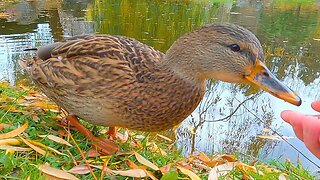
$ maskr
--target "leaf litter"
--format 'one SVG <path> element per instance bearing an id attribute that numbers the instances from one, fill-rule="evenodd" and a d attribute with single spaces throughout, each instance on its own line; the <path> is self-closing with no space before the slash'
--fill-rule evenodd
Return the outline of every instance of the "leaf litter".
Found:
<path id="1" fill-rule="evenodd" d="M 113 155 L 105 156 L 99 153 L 95 149 L 89 148 L 90 144 L 83 144 L 84 138 L 76 132 L 74 132 L 75 141 L 70 141 L 70 133 L 67 127 L 63 128 L 58 121 L 62 119 L 60 109 L 45 96 L 25 86 L 15 87 L 10 87 L 5 83 L 0 83 L 0 87 L 23 94 L 18 97 L 12 97 L 8 94 L 1 93 L 1 110 L 7 114 L 19 115 L 31 118 L 25 118 L 23 122 L 18 123 L 13 121 L 5 122 L 1 122 L 0 127 L 0 149 L 17 156 L 18 159 L 23 153 L 29 161 L 37 157 L 50 157 L 54 159 L 50 161 L 42 161 L 43 163 L 36 166 L 44 178 L 69 179 L 83 179 L 91 173 L 94 179 L 98 178 L 92 172 L 100 172 L 101 178 L 108 177 L 120 177 L 149 178 L 153 180 L 158 179 L 189 179 L 193 180 L 206 179 L 232 179 L 234 171 L 241 174 L 237 175 L 239 179 L 252 179 L 254 175 L 263 177 L 270 173 L 276 173 L 279 179 L 286 179 L 290 174 L 286 171 L 281 171 L 274 167 L 266 165 L 245 163 L 238 160 L 235 156 L 226 154 L 218 154 L 209 156 L 201 152 L 184 158 L 179 151 L 173 147 L 174 141 L 170 138 L 161 134 L 156 134 L 156 138 L 151 138 L 149 134 L 123 129 L 122 133 L 117 132 L 117 143 L 122 150 Z M 25 179 L 32 179 L 33 173 L 25 175 Z M 40 127 L 35 132 L 33 126 Z M 13 129 L 18 124 L 24 124 Z M 191 132 L 194 130 L 189 126 Z M 62 131 L 68 131 L 64 133 L 59 133 Z M 269 138 L 263 136 L 259 138 Z M 8 128 L 13 130 L 8 131 Z"/>

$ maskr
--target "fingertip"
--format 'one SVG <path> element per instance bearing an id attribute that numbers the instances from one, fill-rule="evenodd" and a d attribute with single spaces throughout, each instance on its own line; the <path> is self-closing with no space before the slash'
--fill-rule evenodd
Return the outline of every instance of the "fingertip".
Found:
<path id="1" fill-rule="evenodd" d="M 317 111 L 320 111 L 320 100 L 313 102 L 311 105 L 312 108 Z"/>

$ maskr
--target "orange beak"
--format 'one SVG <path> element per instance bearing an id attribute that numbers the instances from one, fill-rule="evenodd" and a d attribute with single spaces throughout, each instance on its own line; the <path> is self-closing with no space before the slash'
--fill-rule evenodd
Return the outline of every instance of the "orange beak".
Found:
<path id="1" fill-rule="evenodd" d="M 288 87 L 278 80 L 270 71 L 262 61 L 258 60 L 254 68 L 251 73 L 247 76 L 245 77 L 246 81 L 248 81 L 251 83 L 256 85 L 262 89 L 277 97 L 297 106 L 300 106 L 302 102 L 301 101 L 300 97 Z"/>

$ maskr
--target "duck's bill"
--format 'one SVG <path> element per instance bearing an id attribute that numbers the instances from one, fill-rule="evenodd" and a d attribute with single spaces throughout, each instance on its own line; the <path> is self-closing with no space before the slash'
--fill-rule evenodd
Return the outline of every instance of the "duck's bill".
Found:
<path id="1" fill-rule="evenodd" d="M 254 84 L 273 95 L 288 102 L 297 106 L 301 106 L 301 100 L 299 96 L 288 87 L 278 80 L 269 70 L 265 65 L 264 63 L 259 60 L 257 60 L 257 62 L 251 74 L 245 77 L 246 80 Z"/>

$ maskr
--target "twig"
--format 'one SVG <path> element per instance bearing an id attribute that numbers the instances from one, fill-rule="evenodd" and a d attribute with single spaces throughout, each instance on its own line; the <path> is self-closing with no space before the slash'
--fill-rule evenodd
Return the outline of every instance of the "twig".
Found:
<path id="1" fill-rule="evenodd" d="M 97 180 L 97 178 L 93 172 L 93 171 L 85 157 L 85 156 L 80 148 L 74 139 L 72 135 L 69 131 L 67 131 L 70 136 L 70 137 L 76 146 L 79 152 L 87 166 L 90 171 L 91 174 L 95 180 Z"/>
<path id="2" fill-rule="evenodd" d="M 309 158 L 298 149 L 294 146 L 286 139 L 280 134 L 278 132 L 274 130 L 270 127 L 270 130 L 277 135 L 285 142 L 300 154 L 310 162 L 316 166 L 318 168 L 320 168 L 320 165 L 317 164 Z M 261 119 L 255 114 L 245 106 L 243 106 L 246 110 L 256 118 L 262 123 L 264 123 L 262 119 Z M 238 99 L 237 101 L 239 101 Z"/>

